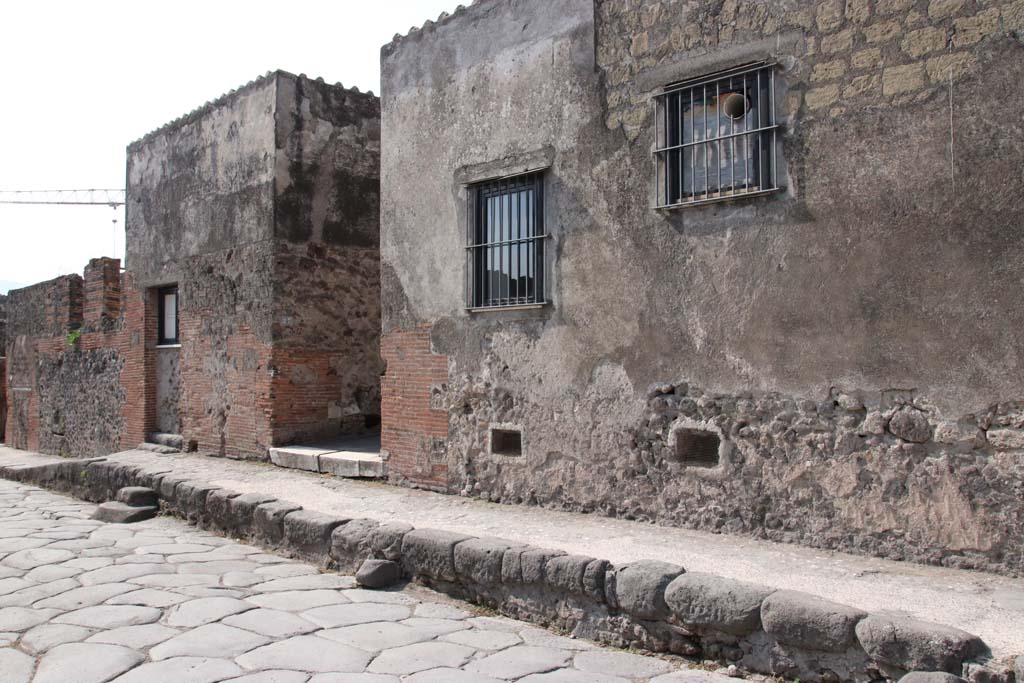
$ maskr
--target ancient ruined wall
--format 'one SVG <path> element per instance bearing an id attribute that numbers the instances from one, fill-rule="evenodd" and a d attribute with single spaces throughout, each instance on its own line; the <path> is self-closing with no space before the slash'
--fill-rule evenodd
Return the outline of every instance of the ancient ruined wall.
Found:
<path id="1" fill-rule="evenodd" d="M 1020 330 L 1024 305 L 1006 294 L 1005 283 L 1021 279 L 1022 157 L 1019 117 L 1024 7 L 1017 2 L 636 2 L 523 3 L 495 0 L 475 5 L 383 48 L 382 257 L 384 347 L 394 339 L 396 356 L 420 348 L 408 333 L 428 327 L 433 358 L 448 365 L 446 383 L 421 373 L 415 393 L 449 414 L 446 445 L 418 427 L 413 445 L 394 443 L 392 476 L 424 485 L 413 473 L 436 472 L 429 485 L 497 501 L 537 503 L 915 560 L 1012 572 L 1023 572 L 1024 422 Z M 654 179 L 652 97 L 666 84 L 763 58 L 776 63 L 785 191 L 768 197 L 673 211 L 651 210 Z M 527 170 L 545 167 L 551 305 L 536 311 L 468 313 L 464 310 L 465 182 Z M 522 456 L 493 455 L 488 441 L 495 425 L 522 430 Z M 385 400 L 384 429 L 403 424 L 404 402 L 391 409 Z M 430 466 L 442 449 L 446 467 Z"/>
<path id="2" fill-rule="evenodd" d="M 379 425 L 380 388 L 379 199 L 380 110 L 377 97 L 303 78 L 285 75 L 279 80 L 276 154 L 277 182 L 275 186 L 274 325 L 273 429 L 275 443 L 289 443 L 375 429 Z"/>
<path id="3" fill-rule="evenodd" d="M 144 438 L 145 351 L 140 331 L 144 323 L 144 308 L 131 296 L 122 299 L 122 279 L 119 260 L 104 258 L 89 261 L 84 278 L 72 274 L 10 293 L 10 406 L 7 418 L 7 442 L 13 446 L 54 454 L 80 457 L 101 455 L 138 445 Z"/>
<path id="4" fill-rule="evenodd" d="M 6 341 L 7 313 L 7 295 L 0 295 L 0 443 L 4 442 L 6 425 L 7 403 Z"/>
<path id="5" fill-rule="evenodd" d="M 276 71 L 168 125 L 129 147 L 128 194 L 128 262 L 156 308 L 154 288 L 171 283 L 179 285 L 180 349 L 159 349 L 158 363 L 180 368 L 157 385 L 158 423 L 178 426 L 187 446 L 221 456 L 265 458 L 269 446 L 362 430 L 379 415 L 379 356 L 378 193 L 379 105 L 376 97 Z"/>

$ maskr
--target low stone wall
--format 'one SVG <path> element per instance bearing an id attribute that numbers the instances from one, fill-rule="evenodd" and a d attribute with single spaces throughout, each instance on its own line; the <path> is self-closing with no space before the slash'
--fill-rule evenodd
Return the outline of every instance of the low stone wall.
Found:
<path id="1" fill-rule="evenodd" d="M 368 557 L 399 562 L 407 576 L 442 592 L 499 610 L 509 616 L 549 626 L 612 645 L 716 660 L 752 671 L 824 683 L 897 680 L 910 671 L 940 671 L 962 676 L 972 683 L 1015 683 L 1014 662 L 993 662 L 988 648 L 977 636 L 946 626 L 923 622 L 902 614 L 865 612 L 804 593 L 781 590 L 694 572 L 666 562 L 646 561 L 616 566 L 605 560 L 524 545 L 495 538 L 475 538 L 456 533 L 368 519 L 352 519 L 303 510 L 300 506 L 259 494 L 241 494 L 166 471 L 98 459 L 0 468 L 1 477 L 66 492 L 94 502 L 112 500 L 120 487 L 145 486 L 158 492 L 162 509 L 205 528 L 242 538 L 324 566 L 352 572 Z"/>

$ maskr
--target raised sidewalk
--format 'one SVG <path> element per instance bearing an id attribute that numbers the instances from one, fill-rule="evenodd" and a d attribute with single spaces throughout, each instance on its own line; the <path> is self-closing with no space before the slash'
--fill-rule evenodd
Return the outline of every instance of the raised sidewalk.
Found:
<path id="1" fill-rule="evenodd" d="M 605 559 L 617 564 L 646 559 L 675 563 L 693 571 L 762 584 L 772 588 L 796 590 L 872 612 L 899 610 L 919 619 L 949 625 L 981 636 L 997 659 L 1024 653 L 1024 580 L 969 571 L 923 566 L 627 521 L 537 508 L 498 505 L 475 500 L 393 487 L 379 483 L 338 479 L 263 464 L 191 455 L 159 455 L 146 451 L 125 451 L 107 459 L 163 470 L 242 493 L 259 493 L 296 503 L 308 510 L 354 518 L 366 517 L 385 522 L 402 522 L 475 536 L 489 536 Z M 0 465 L 54 463 L 58 458 L 0 447 Z"/>

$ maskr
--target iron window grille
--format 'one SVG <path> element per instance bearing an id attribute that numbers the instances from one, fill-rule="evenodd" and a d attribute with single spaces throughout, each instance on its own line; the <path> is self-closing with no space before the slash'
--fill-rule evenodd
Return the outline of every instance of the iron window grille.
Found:
<path id="1" fill-rule="evenodd" d="M 158 297 L 158 345 L 173 345 L 179 343 L 178 300 L 178 286 L 167 286 L 159 289 L 157 293 Z"/>
<path id="2" fill-rule="evenodd" d="M 544 283 L 545 271 L 545 240 L 549 237 L 544 230 L 544 193 L 543 172 L 535 172 L 517 176 L 470 185 L 470 206 L 467 230 L 467 308 L 478 309 L 546 304 Z"/>
<path id="3" fill-rule="evenodd" d="M 716 74 L 667 86 L 655 99 L 656 140 L 655 147 L 657 196 L 656 208 L 669 208 L 726 200 L 735 197 L 767 194 L 778 190 L 776 147 L 778 127 L 775 112 L 775 70 L 773 64 L 760 63 L 747 65 Z"/>

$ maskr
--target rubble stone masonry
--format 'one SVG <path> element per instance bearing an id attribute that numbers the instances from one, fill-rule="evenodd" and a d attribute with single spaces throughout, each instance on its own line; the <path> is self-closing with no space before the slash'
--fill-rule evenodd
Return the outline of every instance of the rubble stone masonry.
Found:
<path id="1" fill-rule="evenodd" d="M 501 502 L 551 506 L 951 566 L 1024 574 L 1024 373 L 1021 366 L 1024 305 L 1006 286 L 1024 277 L 1022 146 L 1024 3 L 1020 0 L 831 0 L 827 2 L 565 0 L 537 3 L 488 0 L 398 38 L 382 50 L 382 304 L 388 375 L 385 379 L 384 434 L 402 434 L 404 446 L 388 465 L 393 480 Z M 655 184 L 653 98 L 666 85 L 759 60 L 776 64 L 781 192 L 763 197 L 669 211 L 652 209 Z M 466 183 L 532 170 L 545 173 L 549 305 L 535 310 L 476 312 L 466 311 Z M 389 391 L 413 374 L 399 356 L 428 349 L 447 365 L 447 378 L 417 376 L 414 391 Z M 496 453 L 490 438 L 495 427 L 520 431 L 521 453 Z M 430 390 L 429 426 L 406 417 L 423 411 Z M 447 439 L 437 414 L 447 412 Z"/>

